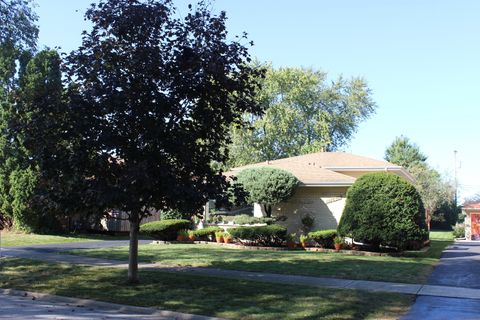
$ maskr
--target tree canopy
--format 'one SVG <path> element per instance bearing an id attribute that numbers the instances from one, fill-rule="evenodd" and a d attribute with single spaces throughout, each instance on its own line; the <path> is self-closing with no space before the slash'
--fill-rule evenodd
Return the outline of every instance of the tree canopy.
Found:
<path id="1" fill-rule="evenodd" d="M 37 17 L 31 7 L 31 1 L 25 0 L 6 0 L 0 2 L 0 214 L 7 225 L 13 223 L 15 227 L 22 228 L 27 226 L 27 221 L 34 217 L 31 208 L 30 200 L 36 186 L 38 169 L 29 162 L 31 156 L 24 143 L 24 138 L 20 131 L 24 119 L 34 115 L 23 112 L 22 96 L 28 95 L 27 81 L 23 81 L 27 73 L 27 66 L 35 52 L 38 30 L 36 23 Z"/>
<path id="2" fill-rule="evenodd" d="M 412 167 L 412 166 L 424 164 L 428 158 L 420 150 L 420 149 L 415 143 L 411 142 L 409 138 L 402 135 L 395 138 L 391 145 L 386 149 L 385 154 L 385 160 L 398 165 L 408 168 Z"/>
<path id="3" fill-rule="evenodd" d="M 237 182 L 247 194 L 246 198 L 249 203 L 257 203 L 263 206 L 267 217 L 271 217 L 272 207 L 273 206 L 292 197 L 297 187 L 299 182 L 297 178 L 287 171 L 275 168 L 263 167 L 251 168 L 241 171 L 237 176 Z"/>
<path id="4" fill-rule="evenodd" d="M 347 144 L 357 129 L 359 124 L 374 113 L 376 106 L 372 99 L 371 92 L 364 79 L 358 78 L 347 79 L 340 77 L 330 83 L 326 73 L 310 69 L 300 68 L 285 68 L 275 69 L 271 66 L 267 66 L 266 76 L 256 98 L 266 111 L 261 117 L 245 113 L 244 118 L 251 126 L 239 128 L 233 126 L 231 131 L 233 143 L 229 146 L 230 152 L 229 166 L 231 167 L 325 150 L 331 151 L 336 150 Z"/>
<path id="5" fill-rule="evenodd" d="M 227 159 L 221 149 L 228 141 L 228 128 L 233 123 L 242 125 L 241 114 L 248 113 L 258 116 L 262 110 L 254 98 L 262 71 L 249 65 L 250 59 L 244 36 L 235 41 L 228 41 L 225 25 L 226 13 L 212 14 L 202 2 L 190 10 L 183 19 L 178 17 L 171 1 L 107 0 L 91 6 L 85 17 L 93 23 L 93 30 L 84 33 L 81 47 L 66 57 L 70 110 L 74 115 L 74 135 L 80 138 L 75 151 L 75 158 L 63 165 L 65 171 L 75 168 L 84 175 L 84 187 L 72 193 L 83 194 L 86 202 L 94 202 L 105 210 L 114 208 L 126 212 L 130 223 L 130 250 L 129 281 L 137 282 L 137 237 L 140 220 L 154 210 L 173 208 L 192 213 L 201 209 L 202 205 L 226 184 L 220 172 L 208 165 L 213 161 L 222 163 Z"/>

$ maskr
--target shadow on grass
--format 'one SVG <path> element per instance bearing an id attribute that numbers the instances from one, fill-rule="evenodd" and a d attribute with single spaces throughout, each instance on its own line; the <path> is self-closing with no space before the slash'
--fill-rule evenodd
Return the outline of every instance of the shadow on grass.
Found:
<path id="1" fill-rule="evenodd" d="M 412 297 L 398 294 L 372 293 L 350 290 L 308 288 L 299 286 L 261 283 L 243 280 L 228 280 L 217 278 L 144 271 L 140 273 L 142 283 L 133 287 L 125 284 L 126 271 L 99 267 L 84 267 L 42 263 L 18 259 L 13 259 L 4 263 L 3 269 L 0 273 L 0 286 L 47 292 L 60 295 L 80 297 L 139 306 L 157 307 L 184 312 L 239 319 L 354 319 L 377 318 L 392 319 L 405 312 L 412 301 Z"/>
<path id="2" fill-rule="evenodd" d="M 139 256 L 141 262 L 156 262 L 165 264 L 185 266 L 195 266 L 236 270 L 274 273 L 370 280 L 415 283 L 424 283 L 438 260 L 442 251 L 452 241 L 439 241 L 433 240 L 429 251 L 420 253 L 413 253 L 406 257 L 391 257 L 387 256 L 377 257 L 356 256 L 338 253 L 327 253 L 296 251 L 254 251 L 214 247 L 206 245 L 163 245 L 157 246 L 151 245 L 141 246 Z M 102 258 L 127 261 L 128 257 L 128 252 L 126 248 L 110 248 L 102 250 L 75 250 L 75 254 L 92 256 Z"/>

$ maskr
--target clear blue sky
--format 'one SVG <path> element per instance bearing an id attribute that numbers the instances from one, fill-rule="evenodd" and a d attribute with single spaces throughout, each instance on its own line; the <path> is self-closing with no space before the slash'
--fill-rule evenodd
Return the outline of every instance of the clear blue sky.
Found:
<path id="1" fill-rule="evenodd" d="M 458 150 L 460 192 L 463 197 L 480 191 L 480 171 L 478 165 L 480 158 L 479 135 L 476 131 L 480 118 L 479 86 L 480 64 L 480 18 L 480 1 L 404 0 L 400 1 L 368 0 L 361 1 L 279 0 L 216 0 L 212 6 L 215 11 L 226 10 L 228 18 L 228 31 L 233 35 L 246 31 L 255 44 L 251 51 L 252 55 L 262 61 L 272 62 L 275 67 L 301 66 L 324 70 L 332 76 L 363 76 L 368 82 L 378 106 L 377 113 L 361 125 L 355 137 L 345 151 L 381 159 L 386 148 L 397 135 L 405 135 L 418 144 L 423 152 L 428 155 L 430 164 L 441 172 L 453 175 L 454 160 L 453 151 Z M 40 30 L 40 46 L 60 46 L 66 53 L 80 45 L 80 32 L 90 26 L 82 20 L 84 11 L 93 0 L 37 0 Z M 186 12 L 187 0 L 175 1 L 179 16 Z"/>

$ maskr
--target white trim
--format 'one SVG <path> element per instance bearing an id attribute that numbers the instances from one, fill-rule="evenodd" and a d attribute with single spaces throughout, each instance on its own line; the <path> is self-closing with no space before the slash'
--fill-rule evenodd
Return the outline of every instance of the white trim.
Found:
<path id="1" fill-rule="evenodd" d="M 398 166 L 391 166 L 365 167 L 341 167 L 325 166 L 324 169 L 332 170 L 345 171 L 370 171 L 387 170 L 391 169 L 392 170 L 399 170 L 403 168 L 404 167 Z"/>
<path id="2" fill-rule="evenodd" d="M 401 166 L 382 166 L 378 167 L 322 167 L 325 169 L 330 170 L 335 172 L 338 171 L 378 171 L 380 170 L 388 172 L 389 171 L 400 171 L 411 183 L 415 183 L 415 179 L 406 169 Z"/>
<path id="3" fill-rule="evenodd" d="M 354 182 L 321 182 L 317 183 L 300 183 L 300 186 L 305 187 L 348 187 L 352 185 L 353 185 Z"/>

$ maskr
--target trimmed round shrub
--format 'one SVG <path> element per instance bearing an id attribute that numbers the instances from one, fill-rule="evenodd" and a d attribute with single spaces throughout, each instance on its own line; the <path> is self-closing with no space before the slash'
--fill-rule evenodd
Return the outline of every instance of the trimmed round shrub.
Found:
<path id="1" fill-rule="evenodd" d="M 287 228 L 279 225 L 267 225 L 265 226 L 247 226 L 235 228 L 228 229 L 228 233 L 241 242 L 244 243 L 246 242 L 250 244 L 268 246 L 280 246 L 286 240 L 287 236 Z"/>
<path id="2" fill-rule="evenodd" d="M 140 232 L 153 238 L 158 240 L 169 241 L 175 240 L 179 231 L 183 229 L 188 229 L 192 223 L 188 220 L 180 219 L 171 219 L 169 220 L 165 220 L 157 221 L 146 223 L 140 226 Z"/>
<path id="3" fill-rule="evenodd" d="M 384 172 L 367 174 L 359 178 L 348 190 L 346 203 L 342 217 L 339 224 L 338 231 L 341 236 L 351 237 L 355 240 L 368 244 L 377 249 L 382 245 L 396 248 L 400 250 L 417 247 L 429 237 L 425 220 L 425 212 L 421 197 L 413 185 L 396 175 Z"/>
<path id="4" fill-rule="evenodd" d="M 196 239 L 197 238 L 198 240 L 207 241 L 212 241 L 215 237 L 215 233 L 221 231 L 223 231 L 223 229 L 219 227 L 206 227 L 208 228 L 194 230 L 193 233 Z"/>
<path id="5" fill-rule="evenodd" d="M 337 235 L 337 231 L 335 230 L 318 230 L 320 231 L 316 231 L 308 233 L 308 237 L 316 242 L 320 247 L 325 248 L 333 248 L 334 246 L 334 239 Z"/>
<path id="6" fill-rule="evenodd" d="M 263 205 L 267 217 L 271 217 L 272 211 L 272 207 L 283 201 L 287 200 L 293 196 L 299 183 L 297 178 L 289 172 L 281 169 L 269 167 L 259 167 L 255 168 L 249 168 L 242 171 L 237 175 L 237 182 L 247 194 L 247 201 L 250 203 L 257 203 Z"/>

